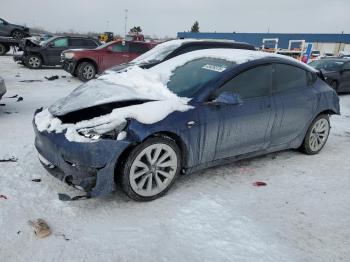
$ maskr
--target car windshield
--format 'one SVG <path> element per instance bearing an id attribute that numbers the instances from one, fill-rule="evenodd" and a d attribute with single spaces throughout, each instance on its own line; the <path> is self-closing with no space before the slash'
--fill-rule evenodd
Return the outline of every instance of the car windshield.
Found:
<path id="1" fill-rule="evenodd" d="M 200 88 L 207 83 L 222 74 L 227 70 L 235 65 L 236 63 L 221 59 L 209 58 L 200 58 L 187 63 L 186 64 L 175 69 L 167 85 L 168 89 L 174 93 L 181 97 L 193 97 Z"/>
<path id="2" fill-rule="evenodd" d="M 316 60 L 318 61 L 314 61 L 309 64 L 311 66 L 318 70 L 322 69 L 328 71 L 339 71 L 344 63 L 345 62 L 340 61 L 328 60 Z"/>
<path id="3" fill-rule="evenodd" d="M 56 38 L 57 37 L 51 37 L 48 39 L 40 42 L 41 47 L 42 46 L 44 46 L 49 42 Z"/>
<path id="4" fill-rule="evenodd" d="M 179 47 L 180 47 L 183 42 L 176 40 L 174 41 L 170 41 L 163 43 L 160 44 L 156 46 L 152 49 L 133 60 L 132 62 L 137 63 L 144 63 L 159 62 L 161 61 L 172 52 Z"/>
<path id="5" fill-rule="evenodd" d="M 99 46 L 99 47 L 96 48 L 96 50 L 102 49 L 106 47 L 116 43 L 117 42 L 112 41 L 114 42 L 109 42 Z"/>

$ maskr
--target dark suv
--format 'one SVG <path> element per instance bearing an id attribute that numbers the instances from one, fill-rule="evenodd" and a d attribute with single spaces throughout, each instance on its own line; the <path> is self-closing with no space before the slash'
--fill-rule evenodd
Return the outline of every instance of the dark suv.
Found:
<path id="1" fill-rule="evenodd" d="M 180 55 L 197 50 L 218 48 L 231 49 L 236 49 L 255 50 L 254 46 L 250 44 L 242 42 L 237 42 L 229 40 L 209 40 L 187 39 L 178 39 L 164 42 L 158 45 L 149 51 L 143 54 L 130 62 L 119 65 L 113 67 L 112 70 L 117 71 L 122 70 L 130 66 L 135 65 L 144 68 L 150 68 L 158 64 Z"/>
<path id="2" fill-rule="evenodd" d="M 23 45 L 21 47 L 23 50 L 23 54 L 14 56 L 14 60 L 22 63 L 28 67 L 34 69 L 41 68 L 42 65 L 48 66 L 52 66 L 61 65 L 61 53 L 65 50 L 70 49 L 95 48 L 99 46 L 100 42 L 95 39 L 87 37 L 56 36 L 49 39 L 41 42 L 37 42 L 31 41 L 28 45 L 28 41 L 23 41 Z"/>
<path id="3" fill-rule="evenodd" d="M 29 36 L 29 28 L 23 26 L 12 24 L 0 18 L 0 36 L 11 37 L 12 37 L 18 40 L 23 38 Z"/>

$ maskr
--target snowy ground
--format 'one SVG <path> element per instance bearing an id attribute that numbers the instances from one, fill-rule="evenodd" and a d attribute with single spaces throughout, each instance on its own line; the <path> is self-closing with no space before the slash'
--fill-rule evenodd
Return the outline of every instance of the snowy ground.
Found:
<path id="1" fill-rule="evenodd" d="M 5 79 L 8 89 L 7 97 L 18 94 L 24 101 L 16 102 L 17 98 L 4 98 L 1 102 L 7 106 L 0 106 L 0 159 L 11 156 L 18 157 L 18 163 L 0 163 L 0 194 L 8 196 L 7 200 L 0 198 L 0 261 L 194 261 L 344 261 L 350 261 L 350 114 L 350 95 L 341 95 L 342 116 L 331 117 L 332 131 L 327 145 L 319 155 L 307 156 L 295 151 L 287 151 L 211 169 L 188 176 L 182 176 L 165 197 L 149 203 L 139 203 L 129 200 L 120 192 L 107 198 L 67 202 L 60 202 L 57 197 L 57 192 L 70 192 L 74 190 L 48 175 L 39 163 L 33 144 L 34 136 L 31 124 L 34 110 L 42 106 L 46 107 L 78 86 L 79 82 L 63 71 L 58 69 L 29 70 L 13 63 L 11 56 L 0 57 L 0 75 Z M 39 218 L 45 219 L 53 230 L 53 235 L 44 239 L 37 239 L 26 221 Z M 267 187 L 252 187 L 253 181 L 266 181 Z M 67 76 L 54 81 L 48 81 L 43 78 L 52 75 Z M 42 82 L 22 83 L 21 80 L 42 80 Z M 33 178 L 42 178 L 42 183 L 32 182 Z"/>

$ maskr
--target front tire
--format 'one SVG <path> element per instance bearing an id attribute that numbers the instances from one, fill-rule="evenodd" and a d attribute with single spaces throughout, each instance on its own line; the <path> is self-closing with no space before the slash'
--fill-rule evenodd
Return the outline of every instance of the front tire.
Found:
<path id="1" fill-rule="evenodd" d="M 33 69 L 40 69 L 42 66 L 42 62 L 43 62 L 41 57 L 36 55 L 29 55 L 26 59 L 26 63 L 25 63 L 28 68 Z"/>
<path id="2" fill-rule="evenodd" d="M 311 124 L 304 139 L 303 145 L 302 146 L 302 150 L 307 154 L 311 155 L 318 154 L 322 149 L 325 145 L 329 136 L 330 128 L 329 116 L 325 114 L 322 114 L 315 118 Z"/>
<path id="3" fill-rule="evenodd" d="M 121 177 L 121 182 L 123 190 L 129 197 L 137 201 L 148 201 L 153 200 L 163 195 L 168 191 L 175 181 L 181 170 L 181 153 L 179 148 L 175 142 L 169 138 L 159 137 L 150 138 L 138 146 L 137 146 L 132 150 L 122 168 Z"/>
<path id="4" fill-rule="evenodd" d="M 80 80 L 84 82 L 86 82 L 94 78 L 96 74 L 96 70 L 95 65 L 89 62 L 83 62 L 79 64 L 77 68 L 77 75 Z"/>

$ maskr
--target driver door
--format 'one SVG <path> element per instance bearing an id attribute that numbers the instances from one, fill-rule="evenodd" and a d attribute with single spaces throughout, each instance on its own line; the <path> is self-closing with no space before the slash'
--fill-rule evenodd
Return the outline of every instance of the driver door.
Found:
<path id="1" fill-rule="evenodd" d="M 205 152 L 215 152 L 212 156 L 212 160 L 216 160 L 253 152 L 265 149 L 270 136 L 273 119 L 273 109 L 271 93 L 272 85 L 272 74 L 273 70 L 271 65 L 261 65 L 248 70 L 241 73 L 216 90 L 211 96 L 210 101 L 214 100 L 224 92 L 231 92 L 239 95 L 242 101 L 240 104 L 217 104 L 209 102 L 202 105 L 200 117 L 202 125 L 202 137 L 205 141 Z"/>

